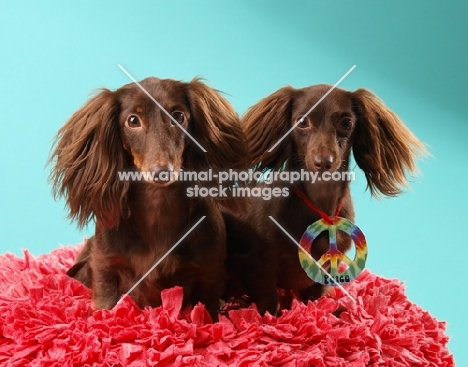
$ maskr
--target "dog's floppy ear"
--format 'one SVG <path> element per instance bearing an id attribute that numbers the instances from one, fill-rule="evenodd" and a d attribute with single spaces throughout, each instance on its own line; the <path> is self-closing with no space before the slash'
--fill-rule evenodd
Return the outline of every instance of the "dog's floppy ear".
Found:
<path id="1" fill-rule="evenodd" d="M 69 217 L 78 221 L 78 227 L 83 227 L 93 218 L 97 219 L 104 225 L 110 227 L 117 225 L 120 218 L 124 213 L 125 201 L 129 183 L 119 180 L 118 172 L 125 169 L 125 155 L 120 137 L 118 122 L 119 105 L 114 92 L 104 89 L 78 110 L 58 132 L 49 161 L 53 166 L 50 176 L 55 198 L 65 196 L 69 210 Z"/>
<path id="2" fill-rule="evenodd" d="M 217 91 L 202 83 L 199 78 L 195 78 L 188 85 L 188 97 L 190 105 L 192 125 L 190 129 L 195 139 L 202 145 L 206 152 L 204 152 L 191 141 L 184 158 L 190 169 L 205 171 L 211 169 L 215 172 L 234 170 L 244 170 L 248 168 L 248 146 L 237 114 L 228 101 Z M 224 206 L 232 210 L 237 211 L 245 209 L 245 201 L 231 196 L 232 192 L 229 188 L 228 198 L 220 197 L 214 198 Z M 233 187 L 234 181 L 223 182 L 224 187 Z M 205 182 L 208 187 L 214 183 Z"/>
<path id="3" fill-rule="evenodd" d="M 191 129 L 194 137 L 207 151 L 206 153 L 202 152 L 200 148 L 196 147 L 197 155 L 197 160 L 200 164 L 195 168 L 204 169 L 223 170 L 231 168 L 234 169 L 244 169 L 246 160 L 246 147 L 245 137 L 239 122 L 239 117 L 233 108 L 227 100 L 221 96 L 219 92 L 207 86 L 196 77 L 188 85 L 188 95 L 192 117 L 193 124 Z"/>
<path id="4" fill-rule="evenodd" d="M 263 99 L 249 109 L 241 120 L 249 145 L 249 149 L 251 160 L 251 164 L 257 166 L 258 169 L 269 169 L 276 170 L 281 168 L 292 153 L 292 145 L 289 136 L 284 139 L 270 152 L 268 152 L 288 131 L 291 127 L 291 120 L 292 100 L 296 90 L 289 86 L 280 89 L 274 93 Z"/>
<path id="5" fill-rule="evenodd" d="M 407 186 L 407 174 L 413 174 L 417 172 L 415 160 L 418 155 L 426 155 L 427 153 L 423 143 L 419 141 L 416 137 L 402 122 L 399 118 L 380 101 L 376 95 L 365 89 L 359 89 L 351 93 L 358 118 L 353 145 L 353 153 L 357 164 L 364 171 L 371 194 L 378 197 L 381 193 L 386 196 L 395 196 L 401 193 L 401 187 Z"/>

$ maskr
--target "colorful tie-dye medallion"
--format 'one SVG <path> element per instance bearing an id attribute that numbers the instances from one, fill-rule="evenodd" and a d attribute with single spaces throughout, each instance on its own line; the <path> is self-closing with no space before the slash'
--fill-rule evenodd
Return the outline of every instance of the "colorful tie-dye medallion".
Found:
<path id="1" fill-rule="evenodd" d="M 348 219 L 340 217 L 331 217 L 331 224 L 323 219 L 317 221 L 310 225 L 304 233 L 300 241 L 301 246 L 305 249 L 307 253 L 299 248 L 299 258 L 301 265 L 309 277 L 313 280 L 321 284 L 334 286 L 340 284 L 344 284 L 352 281 L 360 274 L 365 267 L 367 256 L 367 245 L 365 237 L 361 230 L 353 223 Z M 314 240 L 318 235 L 327 230 L 329 234 L 329 250 L 316 262 L 313 261 L 310 255 Z M 337 230 L 344 232 L 351 236 L 355 246 L 356 252 L 354 260 L 350 259 L 347 255 L 339 251 L 337 247 L 336 236 Z M 323 265 L 329 261 L 330 265 L 327 275 L 322 269 Z M 333 277 L 333 281 L 330 277 Z"/>

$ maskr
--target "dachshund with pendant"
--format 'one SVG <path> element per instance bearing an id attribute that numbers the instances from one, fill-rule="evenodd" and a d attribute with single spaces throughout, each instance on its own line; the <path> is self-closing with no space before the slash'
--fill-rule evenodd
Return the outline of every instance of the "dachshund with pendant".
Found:
<path id="1" fill-rule="evenodd" d="M 250 164 L 259 170 L 297 172 L 303 170 L 315 174 L 316 180 L 296 182 L 294 188 L 287 182 L 277 182 L 271 185 L 260 183 L 261 187 L 276 185 L 282 189 L 287 188 L 290 195 L 281 195 L 268 200 L 253 198 L 247 214 L 236 215 L 228 211 L 224 214 L 228 232 L 228 268 L 232 274 L 230 278 L 235 280 L 233 298 L 245 293 L 249 300 L 255 303 L 261 313 L 268 312 L 275 315 L 279 308 L 289 308 L 294 296 L 304 301 L 313 300 L 324 294 L 326 286 L 315 282 L 309 278 L 299 262 L 297 245 L 268 217 L 271 216 L 298 242 L 309 225 L 321 218 L 317 211 L 311 209 L 310 204 L 329 216 L 338 215 L 353 221 L 354 215 L 348 176 L 340 174 L 349 171 L 351 153 L 365 175 L 372 196 L 396 196 L 407 183 L 407 175 L 416 172 L 415 160 L 418 155 L 426 153 L 425 147 L 391 110 L 374 94 L 364 88 L 352 92 L 336 88 L 306 116 L 309 109 L 332 87 L 328 85 L 315 85 L 300 89 L 285 87 L 265 98 L 249 109 L 241 120 L 247 136 L 251 160 Z M 329 249 L 328 234 L 324 232 L 314 239 L 311 256 L 317 260 Z M 351 237 L 338 231 L 337 244 L 339 251 L 344 252 L 351 247 Z M 324 179 L 331 176 L 346 178 L 337 180 Z M 286 135 L 278 146 L 268 151 Z"/>

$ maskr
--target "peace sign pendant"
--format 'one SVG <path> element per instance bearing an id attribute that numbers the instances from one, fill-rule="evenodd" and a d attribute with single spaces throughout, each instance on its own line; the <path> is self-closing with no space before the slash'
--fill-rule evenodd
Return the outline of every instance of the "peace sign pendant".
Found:
<path id="1" fill-rule="evenodd" d="M 350 282 L 356 278 L 362 271 L 365 267 L 367 256 L 367 243 L 364 234 L 356 225 L 346 218 L 340 217 L 330 217 L 330 221 L 326 221 L 321 219 L 308 226 L 299 243 L 306 252 L 299 248 L 299 258 L 301 265 L 309 277 L 316 282 L 326 285 L 336 286 Z M 329 235 L 329 249 L 316 263 L 311 257 L 311 248 L 316 237 L 324 231 L 328 231 Z M 356 249 L 355 257 L 353 261 L 345 254 L 338 250 L 336 238 L 337 230 L 347 233 L 351 237 Z M 330 269 L 327 274 L 323 271 L 323 266 L 328 260 L 330 264 Z M 340 269 L 343 262 L 345 265 L 346 269 Z"/>

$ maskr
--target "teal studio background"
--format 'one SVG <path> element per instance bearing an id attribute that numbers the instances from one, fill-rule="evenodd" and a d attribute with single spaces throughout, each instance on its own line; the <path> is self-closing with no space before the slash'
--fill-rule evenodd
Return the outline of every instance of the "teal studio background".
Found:
<path id="1" fill-rule="evenodd" d="M 0 162 L 1 168 L 0 253 L 12 252 L 20 256 L 24 248 L 36 255 L 49 252 L 62 244 L 77 244 L 94 232 L 92 226 L 80 232 L 67 219 L 63 201 L 54 202 L 47 179 L 50 168 L 45 167 L 54 134 L 74 111 L 81 107 L 94 90 L 101 87 L 116 88 L 131 81 L 116 65 L 120 64 L 139 80 L 150 75 L 188 80 L 197 75 L 204 77 L 210 85 L 223 91 L 240 114 L 261 98 L 287 84 L 300 87 L 318 83 L 334 84 L 353 65 L 358 66 L 340 85 L 345 89 L 369 88 L 381 97 L 428 146 L 432 156 L 420 161 L 421 176 L 412 180 L 411 190 L 397 198 L 380 200 L 371 199 L 362 174 L 358 173 L 353 189 L 358 224 L 367 236 L 369 247 L 368 267 L 376 274 L 405 281 L 409 298 L 439 319 L 448 321 L 447 333 L 451 338 L 449 346 L 459 366 L 468 366 L 466 306 L 468 302 L 466 262 L 467 228 L 467 110 L 468 4 L 462 1 L 347 0 L 263 1 L 238 0 L 224 1 L 181 0 L 167 1 L 22 1 L 2 0 L 0 4 L 0 83 L 1 127 Z"/>

